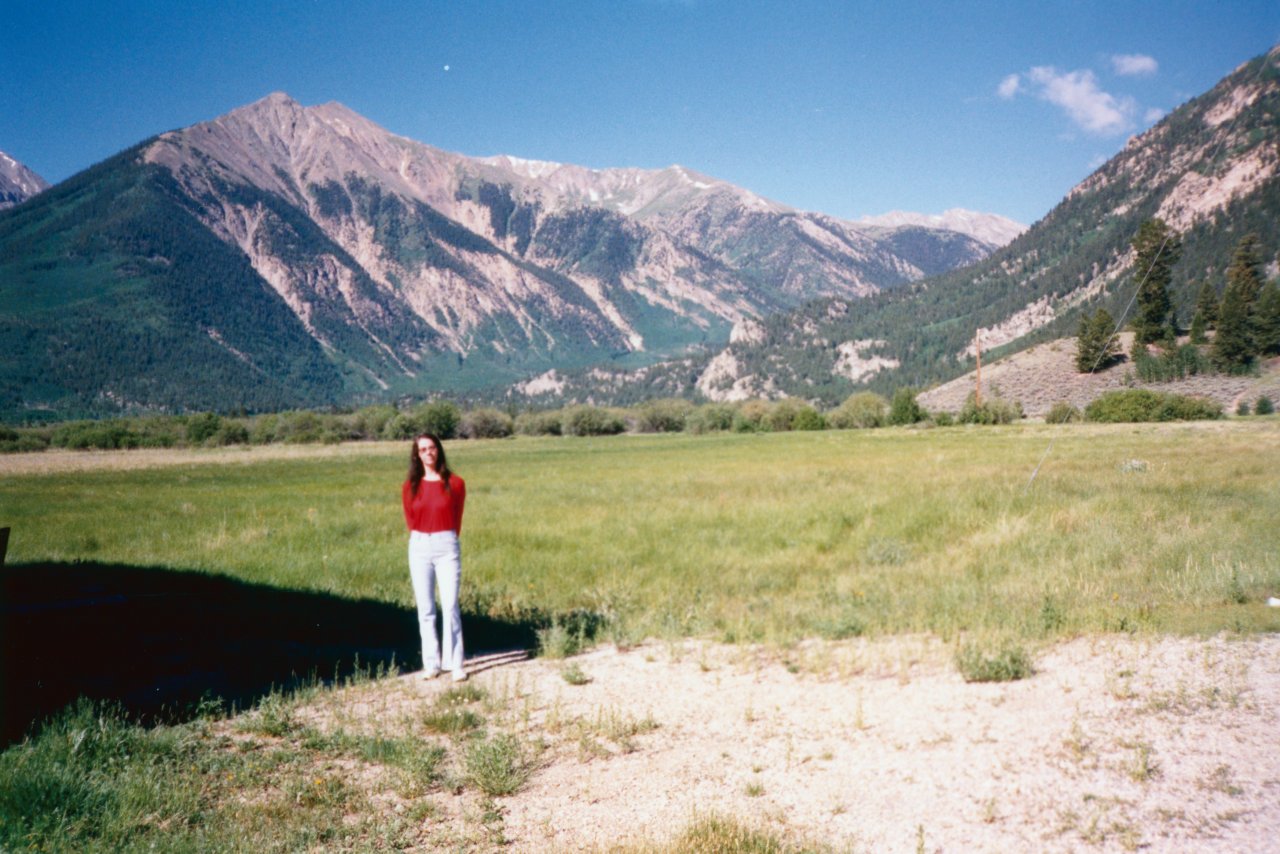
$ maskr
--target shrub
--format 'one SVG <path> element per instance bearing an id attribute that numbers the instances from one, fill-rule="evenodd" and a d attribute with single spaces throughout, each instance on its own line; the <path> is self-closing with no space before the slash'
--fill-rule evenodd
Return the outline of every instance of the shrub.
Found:
<path id="1" fill-rule="evenodd" d="M 458 431 L 460 436 L 468 439 L 505 438 L 511 436 L 514 431 L 514 421 L 509 415 L 499 410 L 491 408 L 483 408 L 467 412 L 462 417 Z"/>
<path id="2" fill-rule="evenodd" d="M 322 432 L 324 441 L 357 441 L 376 437 L 376 433 L 372 436 L 366 433 L 360 421 L 360 417 L 355 413 L 348 412 L 322 416 L 323 427 Z"/>
<path id="3" fill-rule="evenodd" d="M 726 431 L 732 429 L 736 410 L 732 405 L 720 403 L 709 403 L 692 409 L 685 419 L 685 430 L 690 433 L 697 434 Z"/>
<path id="4" fill-rule="evenodd" d="M 834 640 L 840 640 L 862 636 L 866 630 L 866 622 L 855 607 L 846 606 L 834 616 L 819 622 L 817 628 L 823 637 Z"/>
<path id="5" fill-rule="evenodd" d="M 549 625 L 536 630 L 538 656 L 559 659 L 574 655 L 589 647 L 606 627 L 607 620 L 603 614 L 585 609 L 576 609 L 556 616 Z"/>
<path id="6" fill-rule="evenodd" d="M 538 656 L 553 659 L 562 659 L 573 655 L 581 651 L 585 643 L 583 638 L 573 633 L 559 621 L 555 621 L 549 626 L 536 630 Z"/>
<path id="7" fill-rule="evenodd" d="M 732 426 L 733 431 L 738 433 L 755 432 L 768 429 L 766 418 L 771 410 L 770 404 L 763 400 L 754 399 L 746 401 L 740 405 L 734 415 Z"/>
<path id="8" fill-rule="evenodd" d="M 483 726 L 484 720 L 479 714 L 469 709 L 440 704 L 424 713 L 421 719 L 424 728 L 433 733 L 448 735 L 455 735 L 475 730 Z"/>
<path id="9" fill-rule="evenodd" d="M 971 392 L 956 419 L 961 423 L 989 425 L 1011 423 L 1024 417 L 1021 406 L 1018 402 L 1011 402 L 998 397 L 991 397 L 979 404 L 976 401 L 976 394 Z"/>
<path id="10" fill-rule="evenodd" d="M 1045 417 L 1045 422 L 1050 424 L 1071 423 L 1082 421 L 1084 416 L 1078 408 L 1064 401 L 1059 401 L 1052 406 Z"/>
<path id="11" fill-rule="evenodd" d="M 862 429 L 880 427 L 886 423 L 888 414 L 889 402 L 882 396 L 873 392 L 859 392 L 848 397 L 838 408 L 828 415 L 827 421 L 830 426 L 837 429 Z"/>
<path id="12" fill-rule="evenodd" d="M 417 435 L 417 423 L 413 417 L 404 413 L 397 413 L 384 424 L 380 437 L 387 440 L 395 440 L 410 439 Z"/>
<path id="13" fill-rule="evenodd" d="M 80 421 L 67 423 L 56 428 L 52 434 L 51 445 L 73 449 L 94 449 L 105 450 L 135 448 L 141 444 L 141 437 L 121 421 L 108 421 L 96 422 Z"/>
<path id="14" fill-rule="evenodd" d="M 808 405 L 802 405 L 792 418 L 790 428 L 797 431 L 826 430 L 826 422 L 822 415 L 813 407 Z"/>
<path id="15" fill-rule="evenodd" d="M 698 854 L 709 854 L 713 852 L 738 852 L 742 854 L 799 854 L 803 852 L 828 850 L 818 845 L 792 843 L 769 827 L 754 827 L 733 816 L 713 814 L 696 816 L 675 840 L 670 850 Z"/>
<path id="16" fill-rule="evenodd" d="M 1241 400 L 1237 405 L 1235 412 L 1236 416 L 1248 416 L 1251 412 L 1251 408 L 1249 402 L 1245 400 Z"/>
<path id="17" fill-rule="evenodd" d="M 543 412 L 529 412 L 520 414 L 515 420 L 515 430 L 522 435 L 561 435 L 563 414 L 558 411 L 545 411 Z"/>
<path id="18" fill-rule="evenodd" d="M 303 410 L 281 413 L 276 423 L 274 440 L 294 444 L 313 443 L 322 441 L 324 431 L 324 425 L 320 416 L 313 412 Z"/>
<path id="19" fill-rule="evenodd" d="M 1185 344 L 1178 348 L 1167 351 L 1157 356 L 1151 355 L 1145 347 L 1135 348 L 1134 357 L 1134 367 L 1139 379 L 1145 382 L 1168 382 L 1205 372 L 1210 369 L 1209 361 L 1195 344 Z"/>
<path id="20" fill-rule="evenodd" d="M 670 432 L 680 432 L 684 430 L 688 417 L 694 406 L 686 400 L 672 398 L 649 401 L 637 408 L 635 423 L 637 431 L 647 433 Z"/>
<path id="21" fill-rule="evenodd" d="M 784 398 L 773 403 L 764 414 L 761 421 L 763 429 L 773 432 L 785 432 L 791 430 L 793 421 L 800 409 L 801 404 L 794 399 Z"/>
<path id="22" fill-rule="evenodd" d="M 350 419 L 351 430 L 356 433 L 358 438 L 375 439 L 383 437 L 387 425 L 397 414 L 396 408 L 389 405 L 379 405 L 362 408 L 353 413 Z"/>
<path id="23" fill-rule="evenodd" d="M 0 439 L 0 453 L 19 453 L 41 451 L 47 450 L 49 446 L 48 438 L 42 435 L 29 433 L 21 434 L 14 432 L 15 439 Z"/>
<path id="24" fill-rule="evenodd" d="M 491 796 L 500 796 L 513 794 L 521 788 L 527 780 L 532 770 L 524 755 L 524 750 L 514 736 L 504 734 L 488 739 L 484 738 L 476 739 L 469 744 L 465 754 L 464 762 L 467 780 L 478 789 Z"/>
<path id="25" fill-rule="evenodd" d="M 932 419 L 932 423 L 938 427 L 945 427 L 955 425 L 956 419 L 951 413 L 943 411 L 933 414 Z"/>
<path id="26" fill-rule="evenodd" d="M 603 408 L 587 405 L 578 405 L 565 410 L 562 423 L 563 435 L 576 436 L 614 435 L 625 431 L 625 422 L 616 414 Z"/>
<path id="27" fill-rule="evenodd" d="M 250 434 L 248 428 L 241 422 L 228 419 L 222 419 L 217 432 L 208 440 L 208 444 L 223 446 L 238 444 L 247 444 L 250 440 Z"/>
<path id="28" fill-rule="evenodd" d="M 888 423 L 897 426 L 914 424 L 924 420 L 928 417 L 927 413 L 919 404 L 916 399 L 916 390 L 909 387 L 901 387 L 896 390 L 891 401 L 888 417 Z"/>
<path id="29" fill-rule="evenodd" d="M 417 408 L 414 412 L 420 426 L 419 432 L 431 433 L 442 439 L 450 439 L 456 437 L 461 415 L 458 407 L 449 401 L 437 400 L 425 404 Z"/>
<path id="30" fill-rule="evenodd" d="M 1271 414 L 1275 411 L 1273 401 L 1268 397 L 1264 395 L 1258 398 L 1255 404 L 1254 409 L 1255 414 L 1260 415 L 1267 415 Z"/>
<path id="31" fill-rule="evenodd" d="M 212 412 L 207 412 L 188 417 L 186 427 L 186 438 L 189 443 L 196 445 L 208 443 L 218 432 L 222 425 L 220 417 Z"/>
<path id="32" fill-rule="evenodd" d="M 1088 421 L 1109 423 L 1188 420 L 1208 420 L 1222 418 L 1222 405 L 1212 401 L 1142 389 L 1127 389 L 1107 393 L 1090 403 L 1085 409 L 1085 417 Z"/>
<path id="33" fill-rule="evenodd" d="M 160 447 L 167 448 L 182 444 L 185 438 L 185 419 L 178 417 L 157 417 L 153 416 L 127 420 L 126 429 L 138 436 L 138 446 L 152 448 Z"/>
<path id="34" fill-rule="evenodd" d="M 591 682 L 591 678 L 583 671 L 579 665 L 575 663 L 566 667 L 561 670 L 561 675 L 565 682 L 571 685 L 579 686 L 587 684 Z"/>
<path id="35" fill-rule="evenodd" d="M 279 416 L 275 414 L 267 414 L 256 417 L 252 422 L 250 429 L 250 441 L 254 444 L 265 444 L 274 441 L 276 428 Z"/>
<path id="36" fill-rule="evenodd" d="M 979 645 L 972 643 L 965 643 L 957 650 L 955 661 L 957 667 L 966 682 L 989 682 L 1014 681 L 1029 677 L 1034 671 L 1029 657 L 1020 645 L 1006 644 L 997 652 L 989 655 Z"/>

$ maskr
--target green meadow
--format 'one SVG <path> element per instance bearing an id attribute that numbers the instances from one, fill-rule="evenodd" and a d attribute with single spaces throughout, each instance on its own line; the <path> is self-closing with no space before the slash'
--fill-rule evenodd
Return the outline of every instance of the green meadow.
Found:
<path id="1" fill-rule="evenodd" d="M 1241 633 L 1280 630 L 1280 611 L 1265 602 L 1280 591 L 1275 525 L 1280 515 L 1280 419 L 1186 425 L 1071 425 L 496 440 L 449 443 L 450 460 L 469 483 L 464 533 L 464 612 L 539 626 L 544 655 L 567 655 L 581 641 L 697 637 L 785 648 L 802 639 L 928 632 L 956 642 L 958 667 L 968 680 L 1017 679 L 1032 673 L 1026 650 L 1068 636 L 1109 632 Z M 518 792 L 541 766 L 590 747 L 598 757 L 628 750 L 631 737 L 663 724 L 602 708 L 594 718 L 528 728 L 528 697 L 484 680 L 423 696 L 379 668 L 324 687 L 320 681 L 265 693 L 233 716 L 214 702 L 175 722 L 140 725 L 113 704 L 78 702 L 0 754 L 0 850 L 69 851 L 495 850 L 507 845 L 500 799 Z M 406 443 L 0 457 L 0 524 L 12 527 L 9 564 L 75 564 L 215 574 L 273 588 L 389 603 L 412 625 L 399 487 L 410 446 Z M 630 851 L 827 850 L 724 817 L 696 818 L 671 841 Z M 365 723 L 342 711 L 342 685 L 381 709 Z M 591 678 L 570 664 L 561 672 L 569 686 Z M 472 804 L 459 816 L 448 811 L 464 791 Z M 413 702 L 385 705 L 407 689 Z"/>
<path id="2" fill-rule="evenodd" d="M 697 636 L 732 642 L 789 644 L 805 638 L 918 632 L 1031 640 L 1111 631 L 1240 632 L 1280 630 L 1280 610 L 1266 607 L 1268 595 L 1280 595 L 1280 560 L 1275 527 L 1280 514 L 1280 421 L 1145 425 L 1034 425 L 742 434 L 535 438 L 448 443 L 450 462 L 469 484 L 464 531 L 464 611 L 497 616 L 590 614 L 612 640 Z M 342 446 L 284 460 L 257 453 L 172 452 L 163 466 L 5 474 L 0 485 L 0 524 L 12 526 L 9 563 L 82 560 L 221 574 L 252 582 L 411 606 L 399 494 L 408 442 Z"/>

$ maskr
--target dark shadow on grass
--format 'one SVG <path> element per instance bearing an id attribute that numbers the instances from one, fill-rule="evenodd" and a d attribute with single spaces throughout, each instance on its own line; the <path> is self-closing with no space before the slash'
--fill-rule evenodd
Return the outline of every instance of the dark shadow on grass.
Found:
<path id="1" fill-rule="evenodd" d="M 421 662 L 415 610 L 382 602 L 272 587 L 205 573 L 85 562 L 14 564 L 0 569 L 0 747 L 22 738 L 35 725 L 82 696 L 120 703 L 128 714 L 143 721 L 180 720 L 190 716 L 202 700 L 216 699 L 245 709 L 273 690 L 284 690 L 317 680 L 326 684 L 364 670 L 417 670 Z M 506 621 L 464 612 L 463 619 L 469 657 L 495 651 L 532 649 L 536 641 L 536 621 Z"/>

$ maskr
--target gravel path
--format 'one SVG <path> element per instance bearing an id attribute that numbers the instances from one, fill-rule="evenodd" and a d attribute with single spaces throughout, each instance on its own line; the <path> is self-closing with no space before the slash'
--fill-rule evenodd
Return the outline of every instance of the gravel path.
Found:
<path id="1" fill-rule="evenodd" d="M 699 815 L 724 814 L 791 840 L 807 840 L 853 851 L 1276 851 L 1280 843 L 1280 636 L 1239 639 L 1105 637 L 1074 640 L 1039 651 L 1033 678 L 1006 684 L 965 684 L 951 663 L 951 646 L 924 637 L 814 644 L 783 652 L 694 642 L 597 649 L 569 660 L 476 660 L 473 681 L 505 705 L 512 727 L 544 746 L 536 770 L 523 790 L 488 807 L 489 840 L 496 821 L 507 851 L 606 850 L 625 843 L 665 843 Z M 430 703 L 446 685 L 405 676 L 386 688 L 403 695 L 393 706 Z M 443 821 L 466 821 L 484 809 L 470 790 L 444 796 Z M 561 672 L 572 665 L 591 681 L 570 685 Z"/>

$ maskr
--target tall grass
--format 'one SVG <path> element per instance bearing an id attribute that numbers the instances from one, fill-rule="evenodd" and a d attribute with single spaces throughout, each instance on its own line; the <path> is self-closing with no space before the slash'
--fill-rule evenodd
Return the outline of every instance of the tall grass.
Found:
<path id="1" fill-rule="evenodd" d="M 468 503 L 463 534 L 464 607 L 494 613 L 591 614 L 634 636 L 706 635 L 732 641 L 789 642 L 801 637 L 908 632 L 987 633 L 1023 639 L 1113 630 L 1213 631 L 1280 628 L 1260 601 L 1280 588 L 1280 557 L 1274 548 L 1274 521 L 1280 508 L 1280 423 L 1233 423 L 1206 425 L 1065 425 L 769 434 L 671 435 L 478 441 L 449 445 L 451 463 L 468 481 Z M 9 561 L 88 559 L 224 573 L 251 581 L 411 605 L 398 491 L 405 451 L 398 445 L 372 446 L 352 457 L 201 464 L 147 470 L 11 476 L 0 483 L 0 520 L 13 527 Z M 1028 479 L 1051 441 L 1051 452 L 1031 485 Z M 1054 603 L 1053 621 L 1044 619 L 1045 601 Z"/>

